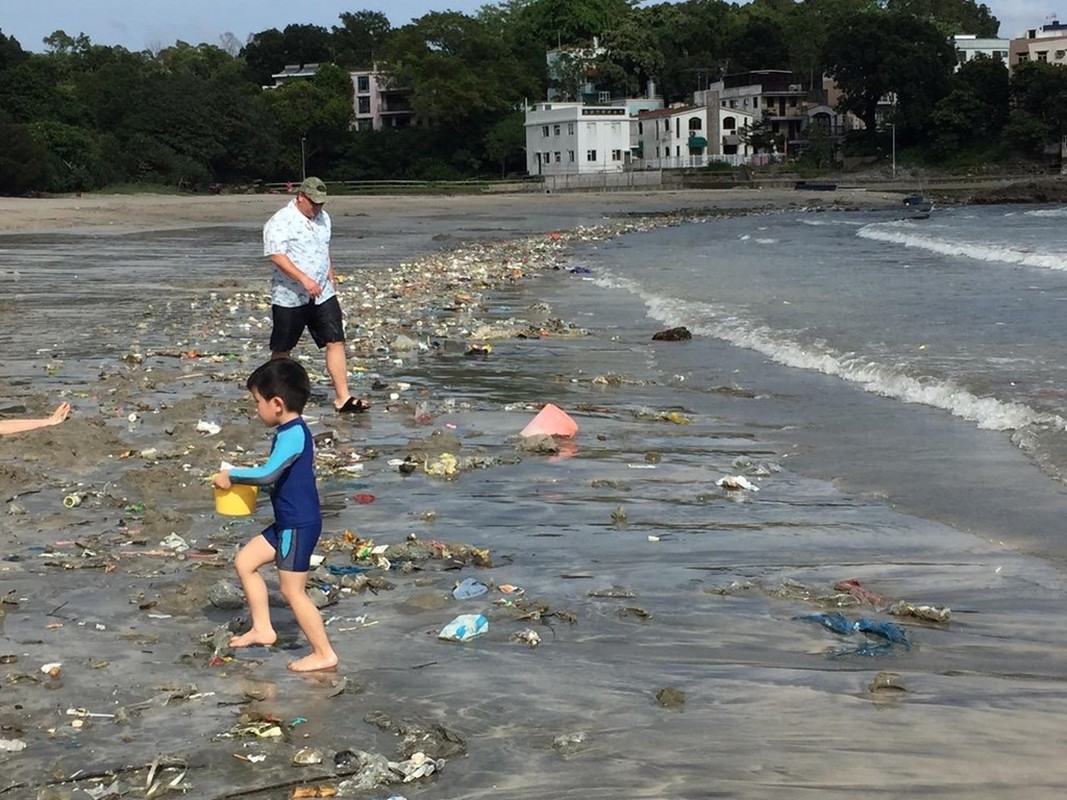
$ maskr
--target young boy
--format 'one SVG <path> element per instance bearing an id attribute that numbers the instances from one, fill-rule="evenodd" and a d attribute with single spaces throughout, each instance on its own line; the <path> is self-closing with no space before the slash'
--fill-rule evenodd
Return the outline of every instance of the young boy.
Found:
<path id="1" fill-rule="evenodd" d="M 232 647 L 273 644 L 278 638 L 270 620 L 267 587 L 258 570 L 273 560 L 277 566 L 281 591 L 312 648 L 310 654 L 289 664 L 289 669 L 298 673 L 332 669 L 338 664 L 338 658 L 329 642 L 320 613 L 305 592 L 311 555 L 320 536 L 322 525 L 319 498 L 315 480 L 313 438 L 301 415 L 310 394 L 309 376 L 301 365 L 289 359 L 274 359 L 257 368 L 249 377 L 246 385 L 255 400 L 257 415 L 264 424 L 276 430 L 269 459 L 263 466 L 225 470 L 214 476 L 214 485 L 225 490 L 235 483 L 269 486 L 275 521 L 242 548 L 236 557 L 235 564 L 251 614 L 252 624 L 250 631 L 229 640 Z"/>

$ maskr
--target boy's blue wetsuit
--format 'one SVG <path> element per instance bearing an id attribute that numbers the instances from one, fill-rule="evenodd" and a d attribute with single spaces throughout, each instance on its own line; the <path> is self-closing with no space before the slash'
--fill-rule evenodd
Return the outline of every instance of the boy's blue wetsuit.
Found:
<path id="1" fill-rule="evenodd" d="M 301 416 L 278 427 L 275 433 L 270 455 L 266 463 L 258 467 L 235 468 L 230 471 L 230 479 L 234 483 L 270 486 L 271 500 L 275 518 L 273 524 L 263 531 L 263 535 L 276 551 L 276 564 L 279 569 L 298 572 L 308 572 L 311 555 L 321 534 L 322 524 L 320 504 L 314 473 L 314 444 L 312 436 Z"/>

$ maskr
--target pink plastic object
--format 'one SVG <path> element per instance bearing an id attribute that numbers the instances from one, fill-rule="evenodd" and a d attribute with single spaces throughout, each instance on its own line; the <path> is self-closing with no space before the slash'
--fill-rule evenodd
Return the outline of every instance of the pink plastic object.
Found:
<path id="1" fill-rule="evenodd" d="M 553 404 L 549 403 L 545 405 L 535 417 L 520 433 L 523 437 L 546 435 L 560 437 L 574 437 L 578 430 L 577 424 L 569 415 Z"/>

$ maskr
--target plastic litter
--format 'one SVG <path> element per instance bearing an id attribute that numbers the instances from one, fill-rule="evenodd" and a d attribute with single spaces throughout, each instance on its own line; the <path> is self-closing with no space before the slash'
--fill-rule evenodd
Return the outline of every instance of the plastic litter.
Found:
<path id="1" fill-rule="evenodd" d="M 838 657 L 855 655 L 864 656 L 874 656 L 886 654 L 892 651 L 894 645 L 901 645 L 905 650 L 910 649 L 911 643 L 906 631 L 894 623 L 863 618 L 853 621 L 840 612 L 828 612 L 815 614 L 801 615 L 793 618 L 800 621 L 814 622 L 830 630 L 843 635 L 850 635 L 857 632 L 876 637 L 879 641 L 854 648 L 843 649 L 830 653 L 830 657 Z"/>
<path id="2" fill-rule="evenodd" d="M 542 409 L 526 426 L 520 433 L 522 437 L 545 435 L 562 437 L 566 438 L 575 436 L 578 431 L 578 425 L 574 420 L 556 405 L 548 403 Z"/>
<path id="3" fill-rule="evenodd" d="M 951 608 L 926 605 L 917 605 L 903 601 L 899 601 L 888 608 L 888 613 L 897 617 L 907 617 L 919 619 L 927 622 L 946 623 L 951 620 Z"/>
<path id="4" fill-rule="evenodd" d="M 489 620 L 482 614 L 466 614 L 458 616 L 441 629 L 438 635 L 439 639 L 455 641 L 468 641 L 487 632 L 489 628 Z"/>
<path id="5" fill-rule="evenodd" d="M 740 475 L 734 476 L 725 476 L 716 481 L 716 485 L 729 491 L 746 490 L 755 492 L 759 492 L 759 487 L 755 485 L 745 477 Z"/>
<path id="6" fill-rule="evenodd" d="M 203 420 L 199 420 L 196 426 L 196 431 L 207 434 L 207 436 L 215 436 L 221 432 L 221 426 L 215 423 L 210 422 Z"/>
<path id="7" fill-rule="evenodd" d="M 876 607 L 884 606 L 887 602 L 886 598 L 866 588 L 857 579 L 848 579 L 837 582 L 834 586 L 834 590 L 844 592 L 859 599 L 861 601 Z"/>
<path id="8" fill-rule="evenodd" d="M 537 647 L 540 643 L 541 639 L 538 633 L 531 629 L 526 629 L 512 634 L 512 641 L 523 644 L 531 648 Z"/>
<path id="9" fill-rule="evenodd" d="M 466 578 L 455 586 L 452 593 L 454 598 L 462 600 L 480 596 L 488 592 L 488 587 L 483 583 L 472 578 Z"/>

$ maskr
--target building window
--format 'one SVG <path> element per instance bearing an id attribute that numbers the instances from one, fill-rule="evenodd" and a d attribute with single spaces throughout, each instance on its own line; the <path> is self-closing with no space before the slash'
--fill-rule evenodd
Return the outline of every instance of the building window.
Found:
<path id="1" fill-rule="evenodd" d="M 575 161 L 575 151 L 569 149 L 568 154 L 568 163 L 574 163 Z"/>
<path id="2" fill-rule="evenodd" d="M 688 122 L 688 131 L 697 131 L 702 130 L 702 120 L 698 117 L 691 117 Z"/>
<path id="3" fill-rule="evenodd" d="M 1039 51 L 1036 53 L 1037 61 L 1040 62 L 1047 62 L 1048 58 L 1048 51 Z"/>
<path id="4" fill-rule="evenodd" d="M 736 118 L 731 116 L 723 117 L 722 127 L 726 130 L 736 130 Z"/>
<path id="5" fill-rule="evenodd" d="M 359 97 L 357 104 L 358 108 L 356 113 L 363 114 L 370 114 L 370 97 Z"/>
<path id="6" fill-rule="evenodd" d="M 587 150 L 586 158 L 587 162 L 596 162 L 597 158 L 597 150 Z"/>
<path id="7" fill-rule="evenodd" d="M 643 133 L 643 123 L 639 121 L 638 124 L 638 135 L 642 135 Z"/>
<path id="8" fill-rule="evenodd" d="M 611 135 L 618 136 L 621 132 L 621 124 L 617 122 L 613 122 L 611 125 Z"/>
<path id="9" fill-rule="evenodd" d="M 622 149 L 613 149 L 612 152 L 612 160 L 617 162 L 618 161 L 622 161 Z"/>
<path id="10" fill-rule="evenodd" d="M 568 124 L 568 135 L 574 135 L 575 131 L 575 125 L 573 122 L 569 123 Z"/>
<path id="11" fill-rule="evenodd" d="M 546 139 L 549 135 L 549 126 L 546 125 L 542 127 L 542 136 Z"/>
<path id="12" fill-rule="evenodd" d="M 558 164 L 562 163 L 562 154 L 559 150 L 554 153 L 554 162 Z"/>
<path id="13" fill-rule="evenodd" d="M 373 120 L 369 119 L 361 119 L 356 121 L 356 129 L 360 131 L 373 130 Z"/>
<path id="14" fill-rule="evenodd" d="M 357 93 L 369 93 L 370 89 L 369 84 L 369 76 L 357 76 Z"/>
<path id="15" fill-rule="evenodd" d="M 561 127 L 558 123 L 553 126 L 553 135 L 557 137 L 560 136 L 561 132 Z"/>

